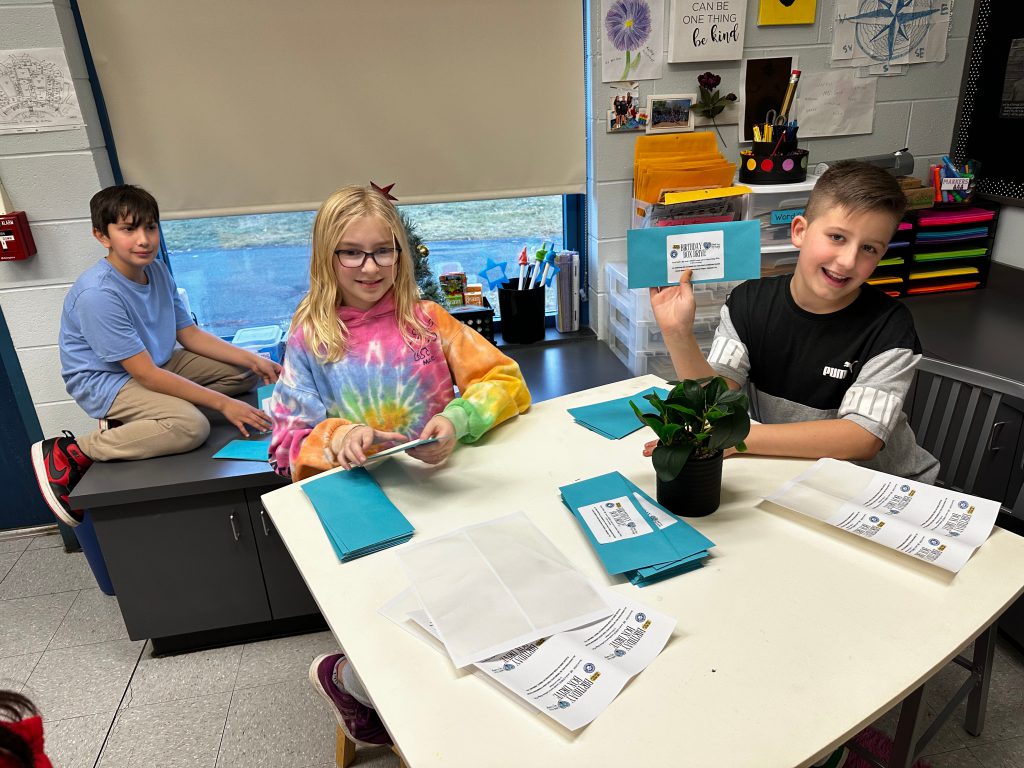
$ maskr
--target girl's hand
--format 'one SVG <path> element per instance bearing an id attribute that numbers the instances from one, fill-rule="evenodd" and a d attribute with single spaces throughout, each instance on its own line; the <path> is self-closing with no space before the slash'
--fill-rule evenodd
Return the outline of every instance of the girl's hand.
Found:
<path id="1" fill-rule="evenodd" d="M 253 354 L 254 359 L 250 361 L 249 367 L 255 374 L 261 378 L 263 385 L 267 384 L 276 383 L 282 370 L 281 365 L 267 358 Z"/>
<path id="2" fill-rule="evenodd" d="M 685 270 L 680 277 L 679 286 L 663 287 L 653 287 L 649 289 L 653 314 L 663 333 L 667 336 L 692 334 L 696 308 L 691 282 L 692 270 Z"/>
<path id="3" fill-rule="evenodd" d="M 443 463 L 453 451 L 456 445 L 454 424 L 445 417 L 439 414 L 429 420 L 420 435 L 418 439 L 439 438 L 436 442 L 410 449 L 407 454 L 428 464 L 435 465 Z"/>
<path id="4" fill-rule="evenodd" d="M 647 457 L 651 457 L 653 453 L 654 448 L 658 445 L 659 440 L 653 440 L 644 444 L 643 451 L 643 456 Z"/>
<path id="5" fill-rule="evenodd" d="M 340 429 L 335 431 L 330 443 L 325 452 L 330 463 L 339 465 L 347 470 L 355 466 L 362 466 L 367 460 L 366 452 L 374 445 L 386 443 L 404 442 L 408 439 L 400 433 L 394 432 L 378 431 L 367 425 L 356 425 L 339 436 Z"/>

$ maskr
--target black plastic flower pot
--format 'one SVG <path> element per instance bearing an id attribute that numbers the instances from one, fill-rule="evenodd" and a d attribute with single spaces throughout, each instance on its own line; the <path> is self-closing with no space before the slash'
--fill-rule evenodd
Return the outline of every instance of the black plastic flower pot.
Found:
<path id="1" fill-rule="evenodd" d="M 677 515 L 687 517 L 697 517 L 709 515 L 719 508 L 724 453 L 720 452 L 711 458 L 701 459 L 689 458 L 678 476 L 673 480 L 667 482 L 657 477 L 657 500 L 665 508 Z"/>

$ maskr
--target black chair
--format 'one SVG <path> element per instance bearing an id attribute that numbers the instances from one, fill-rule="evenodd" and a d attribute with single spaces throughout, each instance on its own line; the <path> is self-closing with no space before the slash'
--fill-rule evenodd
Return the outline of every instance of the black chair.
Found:
<path id="1" fill-rule="evenodd" d="M 922 358 L 904 408 L 919 444 L 939 459 L 941 466 L 936 484 L 998 501 L 1002 504 L 998 524 L 1024 536 L 1024 469 L 1023 465 L 1024 383 L 934 359 Z M 923 723 L 925 683 L 904 699 L 888 767 L 908 768 L 961 702 L 968 700 L 964 728 L 974 736 L 982 734 L 995 644 L 995 624 L 977 636 L 971 658 L 959 654 L 953 661 L 971 674 L 925 730 Z M 1004 613 L 999 625 L 1012 636 L 1014 621 L 1024 636 L 1024 597 Z M 871 759 L 857 744 L 847 743 L 850 748 Z"/>

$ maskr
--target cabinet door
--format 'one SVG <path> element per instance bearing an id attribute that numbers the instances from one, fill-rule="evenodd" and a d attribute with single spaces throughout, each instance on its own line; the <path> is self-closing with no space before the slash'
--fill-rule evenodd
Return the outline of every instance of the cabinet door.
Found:
<path id="1" fill-rule="evenodd" d="M 131 639 L 162 637 L 268 621 L 271 617 L 244 492 L 240 490 L 92 509 L 94 525 Z"/>
<path id="2" fill-rule="evenodd" d="M 248 502 L 248 508 L 262 566 L 264 580 L 273 618 L 277 619 L 318 613 L 318 608 L 273 524 L 260 499 L 261 494 L 274 490 L 277 486 L 245 491 Z"/>

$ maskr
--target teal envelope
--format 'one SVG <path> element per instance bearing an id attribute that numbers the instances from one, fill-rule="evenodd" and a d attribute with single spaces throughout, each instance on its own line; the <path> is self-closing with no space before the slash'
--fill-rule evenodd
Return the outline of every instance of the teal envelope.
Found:
<path id="1" fill-rule="evenodd" d="M 344 562 L 405 542 L 412 536 L 414 529 L 404 516 L 387 497 L 373 477 L 364 468 L 358 467 L 350 470 L 332 473 L 303 484 L 301 488 L 312 504 L 339 559 Z"/>
<path id="2" fill-rule="evenodd" d="M 607 474 L 561 487 L 562 499 L 575 518 L 609 574 L 623 574 L 642 581 L 655 576 L 667 577 L 670 572 L 699 560 L 707 554 L 706 550 L 715 544 L 683 521 L 672 515 L 618 472 Z M 667 524 L 661 524 L 652 518 L 635 498 L 636 492 L 658 510 Z M 601 542 L 593 531 L 613 530 L 619 539 Z M 623 497 L 628 500 L 628 505 L 616 506 L 614 501 Z M 581 514 L 581 508 L 595 510 L 591 515 Z M 624 509 L 628 511 L 631 520 L 621 517 Z M 654 566 L 661 566 L 654 570 L 634 573 Z"/>
<path id="3" fill-rule="evenodd" d="M 211 457 L 215 459 L 229 459 L 267 462 L 268 458 L 271 436 L 268 434 L 257 439 L 236 439 L 229 442 Z"/>
<path id="4" fill-rule="evenodd" d="M 275 384 L 268 384 L 260 386 L 257 390 L 257 402 L 256 407 L 264 410 L 264 405 L 273 395 Z M 269 407 L 266 409 L 269 414 Z"/>
<path id="5" fill-rule="evenodd" d="M 644 411 L 650 409 L 650 403 L 644 399 L 644 395 L 656 392 L 664 399 L 668 397 L 668 391 L 662 388 L 654 387 L 643 390 L 634 395 L 585 406 L 569 408 L 568 413 L 581 425 L 609 439 L 620 439 L 644 426 L 629 405 L 631 400 Z"/>
<path id="6" fill-rule="evenodd" d="M 748 280 L 759 278 L 761 269 L 760 226 L 759 221 L 737 221 L 706 224 L 627 230 L 628 287 L 631 289 L 675 285 L 683 269 L 694 268 L 693 283 Z"/>

